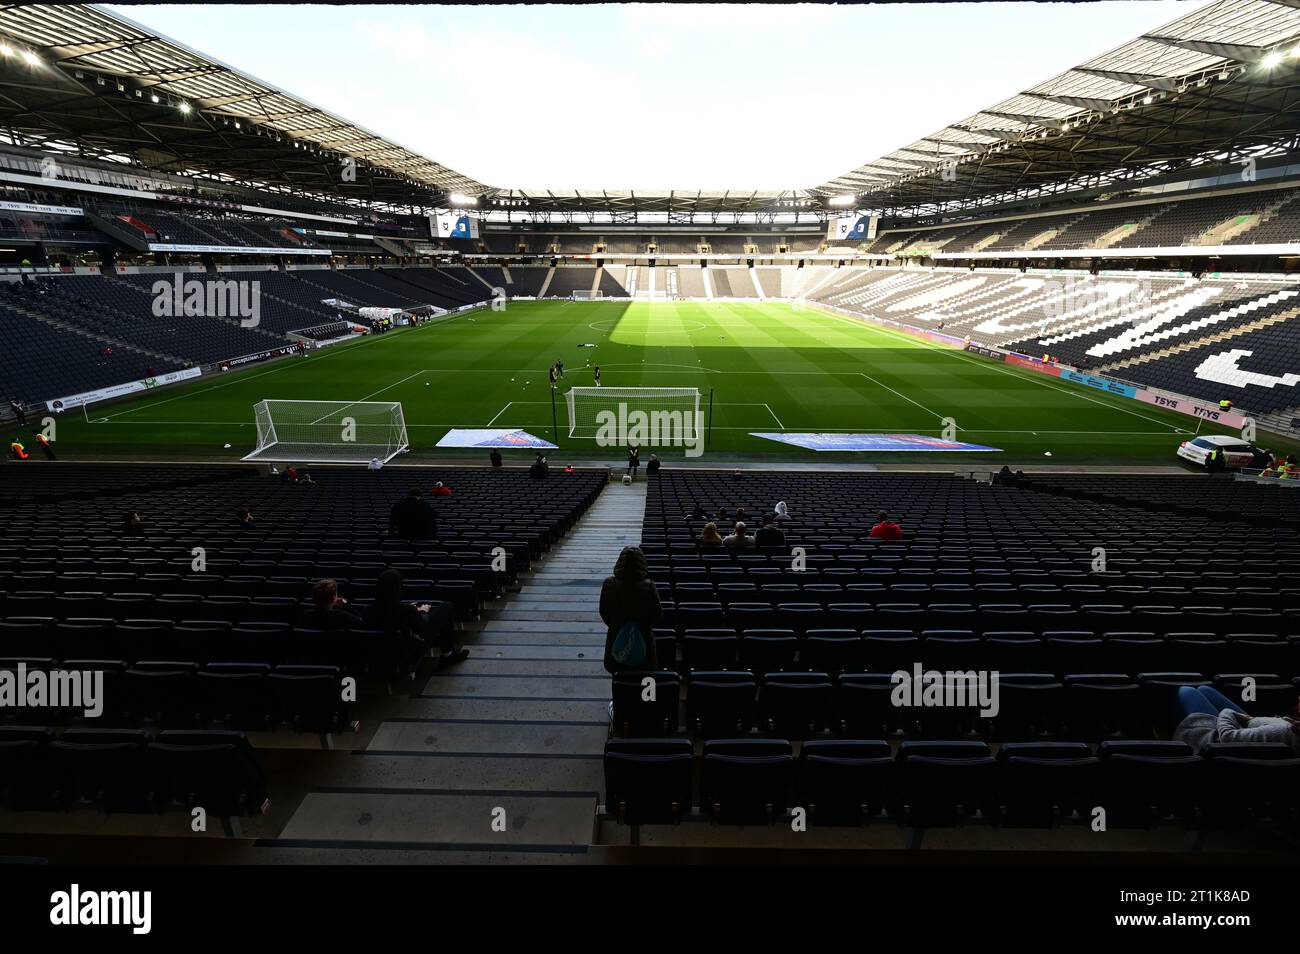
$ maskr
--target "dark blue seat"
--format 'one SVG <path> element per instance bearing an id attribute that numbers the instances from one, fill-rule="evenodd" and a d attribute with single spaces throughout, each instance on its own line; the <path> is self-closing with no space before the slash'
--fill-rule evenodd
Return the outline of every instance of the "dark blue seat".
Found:
<path id="1" fill-rule="evenodd" d="M 693 672 L 688 684 L 687 701 L 687 723 L 691 731 L 705 738 L 732 737 L 749 731 L 753 728 L 757 683 L 753 674 L 746 671 L 718 672 Z"/>
<path id="2" fill-rule="evenodd" d="M 814 825 L 861 825 L 884 810 L 897 768 L 888 743 L 882 740 L 812 740 L 804 743 L 800 755 L 798 778 L 800 803 L 807 808 L 810 823 Z"/>
<path id="3" fill-rule="evenodd" d="M 701 772 L 701 807 L 710 820 L 720 824 L 771 824 L 787 814 L 791 802 L 796 765 L 790 742 L 777 740 L 733 739 L 706 741 Z"/>
<path id="4" fill-rule="evenodd" d="M 604 757 L 604 808 L 621 824 L 677 824 L 691 811 L 694 754 L 691 742 L 685 739 L 611 739 L 606 742 Z"/>
<path id="5" fill-rule="evenodd" d="M 806 739 L 825 731 L 829 720 L 830 706 L 834 687 L 829 675 L 824 672 L 765 673 L 760 694 L 760 716 L 762 729 L 781 738 Z"/>
<path id="6" fill-rule="evenodd" d="M 843 672 L 861 671 L 863 664 L 863 640 L 855 630 L 829 629 L 813 629 L 808 631 L 800 656 L 800 668 L 837 675 Z"/>
<path id="7" fill-rule="evenodd" d="M 906 741 L 900 747 L 898 758 L 901 769 L 900 819 L 906 826 L 921 827 L 954 825 L 977 816 L 995 818 L 997 813 L 996 782 L 998 765 L 983 742 L 942 742 Z"/>
<path id="8" fill-rule="evenodd" d="M 687 670 L 723 670 L 736 668 L 740 646 L 740 640 L 734 631 L 729 629 L 687 629 L 682 640 L 683 660 Z"/>
<path id="9" fill-rule="evenodd" d="M 792 630 L 751 630 L 746 632 L 740 644 L 740 667 L 756 673 L 778 672 L 792 669 L 795 664 L 795 656 L 801 644 Z"/>

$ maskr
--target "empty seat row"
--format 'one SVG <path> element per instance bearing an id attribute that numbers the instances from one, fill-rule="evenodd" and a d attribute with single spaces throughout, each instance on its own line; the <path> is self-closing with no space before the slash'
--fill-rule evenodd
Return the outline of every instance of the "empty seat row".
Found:
<path id="1" fill-rule="evenodd" d="M 1173 667 L 1215 675 L 1228 672 L 1264 672 L 1287 678 L 1300 675 L 1300 636 L 1284 637 L 1269 633 L 1171 632 L 1164 636 L 1148 631 L 1051 630 L 1040 634 L 1022 630 L 896 629 L 813 628 L 804 630 L 775 628 L 688 628 L 680 636 L 673 629 L 653 629 L 660 665 L 686 672 L 697 670 L 751 669 L 757 672 L 808 670 L 831 672 L 910 670 L 916 662 L 927 668 L 1051 673 L 1096 672 L 1135 674 Z"/>
<path id="2" fill-rule="evenodd" d="M 196 729 L 217 725 L 244 731 L 270 731 L 278 729 L 329 735 L 349 728 L 353 692 L 346 691 L 342 675 L 336 667 L 301 665 L 272 667 L 264 664 L 216 663 L 203 666 L 172 660 L 147 660 L 131 665 L 119 660 L 72 660 L 59 665 L 48 659 L 0 660 L 0 670 L 14 674 L 38 672 L 86 673 L 93 682 L 72 705 L 67 698 L 44 700 L 45 704 L 0 708 L 0 717 L 20 723 L 34 719 L 51 724 L 64 724 L 80 720 L 98 726 L 137 726 L 148 723 L 167 729 Z"/>
<path id="3" fill-rule="evenodd" d="M 995 756 L 985 743 L 968 741 L 904 741 L 895 756 L 885 740 L 806 741 L 797 756 L 789 740 L 724 739 L 706 742 L 698 760 L 689 741 L 680 739 L 612 739 L 606 745 L 604 807 L 607 814 L 623 824 L 678 824 L 695 811 L 717 824 L 768 825 L 788 819 L 793 808 L 805 809 L 809 826 L 860 826 L 883 815 L 905 826 L 930 827 L 980 820 L 1002 825 L 1048 826 L 1072 819 L 1109 828 L 1150 827 L 1165 820 L 1211 827 L 1293 821 L 1300 803 L 1300 760 L 1282 743 L 1216 745 L 1198 756 L 1182 742 L 1104 742 L 1096 751 L 1081 743 L 1004 744 Z"/>
<path id="4" fill-rule="evenodd" d="M 294 626 L 285 622 L 251 621 L 235 624 L 219 620 L 128 619 L 120 621 L 98 618 L 56 620 L 46 617 L 0 618 L 0 659 L 32 658 L 62 660 L 87 659 L 118 659 L 133 662 L 149 659 L 165 659 L 204 664 L 220 662 L 333 665 L 354 674 L 390 679 L 411 667 L 425 651 L 423 646 L 399 633 L 380 630 L 320 630 Z"/>
<path id="5" fill-rule="evenodd" d="M 923 678 L 937 687 L 925 695 L 891 673 L 772 672 L 760 675 L 745 670 L 692 672 L 685 680 L 675 672 L 664 670 L 651 673 L 620 673 L 612 680 L 613 730 L 625 736 L 666 736 L 683 729 L 704 738 L 732 737 L 754 732 L 804 740 L 828 733 L 850 737 L 903 732 L 931 738 L 971 732 L 1002 740 L 1023 740 L 1043 736 L 1092 741 L 1114 736 L 1149 739 L 1157 729 L 1169 733 L 1182 717 L 1175 704 L 1179 687 L 1214 685 L 1255 715 L 1276 715 L 1291 712 L 1300 689 L 1300 680 L 1284 680 L 1272 673 L 1224 675 L 1215 681 L 1195 672 L 1149 672 L 1136 677 L 1106 673 L 1076 673 L 1060 678 L 1048 673 L 945 673 Z M 645 679 L 655 682 L 653 698 L 647 698 Z"/>
<path id="6" fill-rule="evenodd" d="M 57 737 L 51 728 L 0 725 L 0 803 L 10 810 L 69 810 L 90 805 L 107 812 L 159 812 L 171 807 L 202 808 L 211 816 L 235 816 L 263 812 L 269 807 L 261 761 L 242 733 L 223 731 L 164 731 L 154 738 L 140 731 L 108 729 L 68 729 Z"/>

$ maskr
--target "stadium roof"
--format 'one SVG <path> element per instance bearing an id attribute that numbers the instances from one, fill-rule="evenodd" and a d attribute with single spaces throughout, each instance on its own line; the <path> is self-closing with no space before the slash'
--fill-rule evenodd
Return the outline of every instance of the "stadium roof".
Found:
<path id="1" fill-rule="evenodd" d="M 451 192 L 480 197 L 489 187 L 411 150 L 133 22 L 94 5 L 0 4 L 0 36 L 13 48 L 0 58 L 0 119 L 16 145 L 70 149 L 92 158 L 128 157 L 167 171 L 206 173 L 237 181 L 402 204 L 439 201 Z M 342 175 L 344 158 L 358 160 L 355 181 Z"/>
<path id="2" fill-rule="evenodd" d="M 642 213 L 666 214 L 668 222 L 740 214 L 757 216 L 861 208 L 920 214 L 986 207 L 1006 202 L 1092 189 L 1296 150 L 1300 87 L 1300 0 L 1220 0 L 818 187 L 777 191 L 536 191 L 493 188 L 107 10 L 93 5 L 0 4 L 0 134 L 20 146 L 62 151 L 266 188 L 395 208 L 447 206 L 453 193 L 474 197 L 483 211 L 519 211 L 576 222 L 597 214 L 632 223 Z M 347 158 L 357 159 L 353 180 L 342 173 Z"/>
<path id="3" fill-rule="evenodd" d="M 1208 162 L 1226 163 L 1296 150 L 1300 90 L 1296 75 L 1300 66 L 1300 0 L 1219 0 L 809 191 L 817 196 L 860 207 L 938 211 L 1136 179 Z"/>

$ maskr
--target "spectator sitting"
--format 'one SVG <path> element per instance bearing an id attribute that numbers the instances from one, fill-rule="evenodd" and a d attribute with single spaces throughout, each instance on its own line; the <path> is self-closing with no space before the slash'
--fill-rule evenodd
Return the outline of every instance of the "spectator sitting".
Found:
<path id="1" fill-rule="evenodd" d="M 690 515 L 690 519 L 695 520 L 705 519 L 707 517 L 707 513 L 701 505 L 696 504 L 693 509 Z"/>
<path id="2" fill-rule="evenodd" d="M 238 511 L 238 523 L 241 528 L 251 528 L 255 523 L 255 519 L 248 508 L 243 508 Z"/>
<path id="3" fill-rule="evenodd" d="M 530 476 L 538 479 L 546 477 L 549 469 L 545 456 L 539 452 L 536 456 L 534 463 L 530 466 Z"/>
<path id="4" fill-rule="evenodd" d="M 738 549 L 751 548 L 755 546 L 754 538 L 746 533 L 746 525 L 742 522 L 736 522 L 733 533 L 723 539 L 723 545 L 730 549 Z"/>
<path id="5" fill-rule="evenodd" d="M 767 513 L 760 518 L 760 526 L 755 535 L 755 544 L 759 547 L 782 547 L 786 546 L 785 534 L 775 523 L 775 514 Z"/>
<path id="6" fill-rule="evenodd" d="M 390 567 L 377 577 L 374 601 L 366 610 L 361 619 L 367 628 L 399 632 L 408 638 L 408 645 L 403 647 L 408 655 L 407 661 L 413 661 L 424 654 L 430 644 L 436 643 L 440 651 L 439 670 L 468 658 L 468 650 L 456 648 L 454 638 L 454 616 L 450 605 L 444 602 L 414 604 L 400 599 L 403 579 L 401 571 Z"/>
<path id="7" fill-rule="evenodd" d="M 992 484 L 996 486 L 1005 486 L 1013 484 L 1016 479 L 1009 466 L 1004 465 L 992 479 Z"/>
<path id="8" fill-rule="evenodd" d="M 1184 686 L 1178 689 L 1178 704 L 1184 714 L 1175 731 L 1173 739 L 1187 743 L 1198 753 L 1209 742 L 1258 742 L 1283 743 L 1290 748 L 1292 757 L 1300 756 L 1300 721 L 1294 714 L 1280 717 L 1253 717 L 1213 688 Z"/>
<path id="9" fill-rule="evenodd" d="M 125 534 L 132 535 L 142 535 L 144 528 L 142 519 L 138 512 L 132 511 L 123 519 L 122 530 Z"/>
<path id="10" fill-rule="evenodd" d="M 452 496 L 452 489 L 446 486 L 441 481 L 436 482 L 431 492 L 433 496 Z"/>
<path id="11" fill-rule="evenodd" d="M 493 449 L 489 456 L 491 465 L 494 469 L 503 467 L 503 461 L 502 456 L 498 450 Z"/>
<path id="12" fill-rule="evenodd" d="M 379 458 L 376 457 L 371 459 L 368 465 L 368 469 L 372 471 L 377 471 L 381 469 L 383 465 Z"/>
<path id="13" fill-rule="evenodd" d="M 437 517 L 432 505 L 421 497 L 421 492 L 413 487 L 404 499 L 395 504 L 390 512 L 389 532 L 407 539 L 429 539 L 437 536 Z"/>
<path id="14" fill-rule="evenodd" d="M 880 511 L 877 516 L 878 523 L 872 528 L 869 537 L 873 539 L 892 541 L 901 540 L 903 533 L 900 525 L 891 520 L 885 511 Z"/>
<path id="15" fill-rule="evenodd" d="M 287 482 L 297 482 L 299 479 L 299 474 L 295 465 L 290 464 L 285 470 L 284 475 Z"/>
<path id="16" fill-rule="evenodd" d="M 778 501 L 774 508 L 774 519 L 779 522 L 789 520 L 790 516 L 787 505 L 785 501 Z"/>
<path id="17" fill-rule="evenodd" d="M 724 541 L 718 531 L 716 523 L 710 521 L 704 527 L 700 536 L 697 541 L 698 546 L 702 548 L 718 548 L 724 546 Z"/>
<path id="18" fill-rule="evenodd" d="M 718 509 L 716 516 L 716 522 L 720 524 L 725 523 L 730 523 L 731 519 L 728 511 L 726 507 L 722 507 Z"/>
<path id="19" fill-rule="evenodd" d="M 331 579 L 318 581 L 313 587 L 312 592 L 313 607 L 302 614 L 298 623 L 299 627 L 321 630 L 336 630 L 353 628 L 361 626 L 361 618 L 346 608 L 348 602 L 338 595 L 337 582 Z"/>
<path id="20" fill-rule="evenodd" d="M 575 467 L 571 464 L 567 464 L 564 468 L 563 473 L 567 474 L 571 474 L 575 473 Z"/>
<path id="21" fill-rule="evenodd" d="M 747 522 L 747 514 L 744 507 L 738 507 L 736 513 L 735 520 L 738 522 Z"/>
<path id="22" fill-rule="evenodd" d="M 657 474 L 661 465 L 656 455 L 652 453 L 646 467 L 648 477 Z"/>

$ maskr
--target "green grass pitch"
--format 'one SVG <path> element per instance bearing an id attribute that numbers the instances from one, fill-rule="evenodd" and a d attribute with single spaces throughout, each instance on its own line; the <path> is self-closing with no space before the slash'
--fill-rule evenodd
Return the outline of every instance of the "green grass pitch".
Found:
<path id="1" fill-rule="evenodd" d="M 1047 451 L 1055 463 L 1171 464 L 1177 443 L 1199 427 L 1195 419 L 907 337 L 896 332 L 790 302 L 518 302 L 499 311 L 477 310 L 420 327 L 323 349 L 306 358 L 288 358 L 119 402 L 70 411 L 59 423 L 58 442 L 63 456 L 238 459 L 254 447 L 253 404 L 262 399 L 401 401 L 415 458 L 478 453 L 439 451 L 433 446 L 452 427 L 521 427 L 562 447 L 552 461 L 614 457 L 591 439 L 569 438 L 564 393 L 570 386 L 592 384 L 590 365 L 601 364 L 605 387 L 699 387 L 704 407 L 713 389 L 712 432 L 706 456 L 919 462 L 980 468 L 987 463 L 1044 463 Z M 751 431 L 905 433 L 939 435 L 944 417 L 955 419 L 959 440 L 1001 448 L 997 453 L 818 454 L 751 436 Z M 560 358 L 567 369 L 557 394 L 558 436 L 552 434 L 552 405 L 546 368 Z M 669 450 L 660 455 L 669 460 L 683 451 Z"/>

